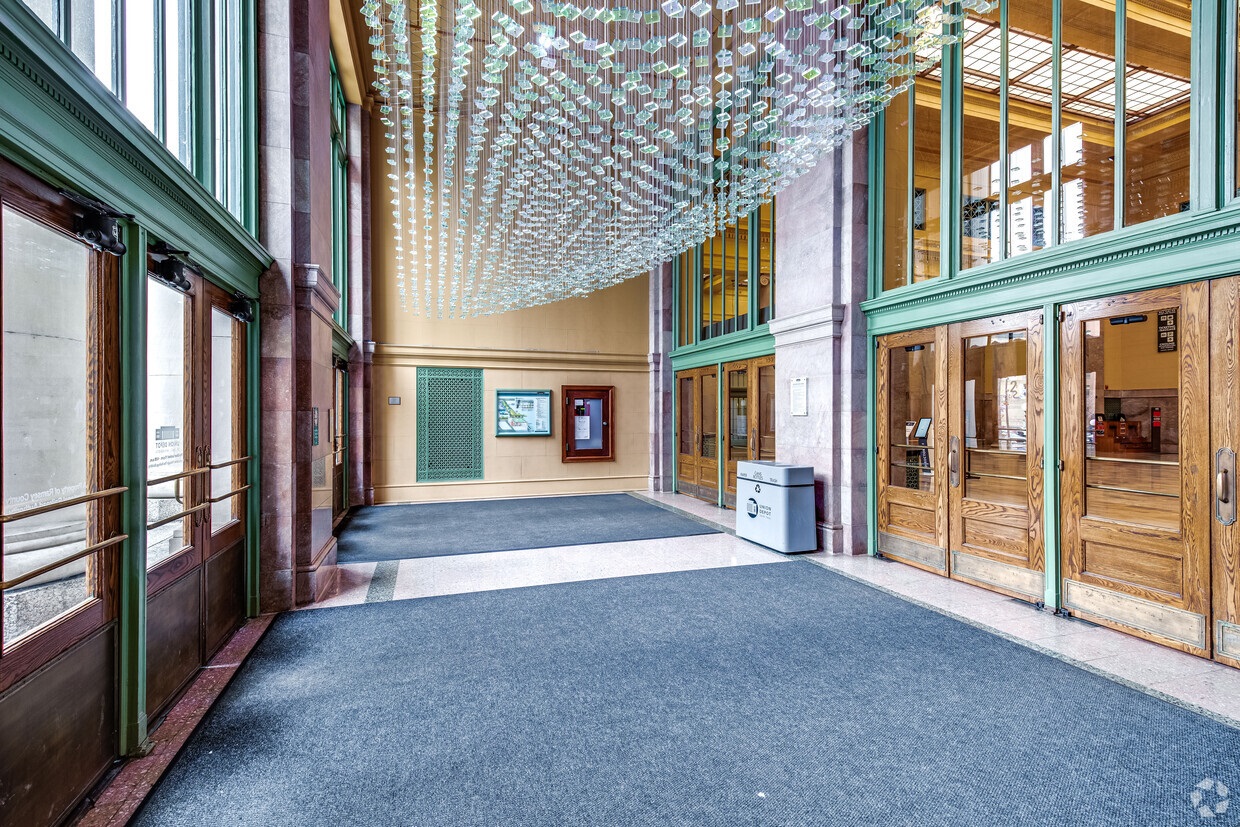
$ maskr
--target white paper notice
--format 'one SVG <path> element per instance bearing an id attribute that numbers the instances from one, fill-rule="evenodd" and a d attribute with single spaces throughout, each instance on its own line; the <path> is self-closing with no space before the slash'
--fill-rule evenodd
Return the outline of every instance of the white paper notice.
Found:
<path id="1" fill-rule="evenodd" d="M 590 440 L 590 416 L 574 416 L 574 438 L 577 440 Z"/>
<path id="2" fill-rule="evenodd" d="M 791 379 L 791 416 L 808 416 L 807 386 L 807 378 L 805 377 Z"/>

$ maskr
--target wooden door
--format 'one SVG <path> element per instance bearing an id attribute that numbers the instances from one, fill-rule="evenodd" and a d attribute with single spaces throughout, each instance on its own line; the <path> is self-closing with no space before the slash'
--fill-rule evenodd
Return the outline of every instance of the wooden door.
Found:
<path id="1" fill-rule="evenodd" d="M 719 471 L 718 444 L 720 409 L 718 402 L 718 369 L 712 366 L 677 372 L 677 491 L 714 503 L 718 501 L 718 475 Z"/>
<path id="2" fill-rule="evenodd" d="M 1237 522 L 1236 454 L 1240 452 L 1240 307 L 1240 276 L 1211 282 L 1211 336 L 1212 468 L 1214 483 L 1211 566 L 1214 658 L 1240 668 L 1240 526 Z"/>
<path id="3" fill-rule="evenodd" d="M 1061 401 L 1063 605 L 1077 615 L 1193 653 L 1208 655 L 1211 647 L 1210 606 L 1211 481 L 1209 357 L 1210 337 L 1209 284 L 1197 283 L 1064 306 L 1061 327 Z"/>
<path id="4" fill-rule="evenodd" d="M 723 445 L 725 468 L 724 480 L 725 486 L 725 505 L 734 508 L 736 503 L 737 462 L 751 459 L 751 428 L 753 424 L 753 417 L 756 377 L 750 360 L 725 364 L 723 374 L 724 401 L 723 420 L 725 439 Z"/>
<path id="5" fill-rule="evenodd" d="M 947 479 L 949 466 L 947 368 L 948 339 L 946 326 L 887 335 L 879 338 L 877 355 L 878 491 L 878 551 L 884 555 L 943 575 L 948 573 L 948 496 Z"/>
<path id="6" fill-rule="evenodd" d="M 753 384 L 753 394 L 751 398 L 750 455 L 752 459 L 763 461 L 774 461 L 776 457 L 775 380 L 775 356 L 771 355 L 752 360 Z"/>
<path id="7" fill-rule="evenodd" d="M 949 472 L 950 571 L 953 577 L 1034 601 L 1042 600 L 1045 592 L 1043 525 L 1043 323 L 1041 310 L 952 325 L 949 331 L 949 446 L 958 446 L 958 468 Z"/>

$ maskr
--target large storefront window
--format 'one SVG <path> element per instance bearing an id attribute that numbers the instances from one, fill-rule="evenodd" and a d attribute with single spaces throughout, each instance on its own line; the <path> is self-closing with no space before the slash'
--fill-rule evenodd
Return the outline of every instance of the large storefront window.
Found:
<path id="1" fill-rule="evenodd" d="M 750 213 L 699 246 L 683 253 L 675 261 L 674 270 L 678 308 L 676 346 L 683 347 L 722 336 L 749 332 L 773 319 L 775 303 L 775 267 L 774 254 L 775 211 L 773 202 Z"/>
<path id="2" fill-rule="evenodd" d="M 239 220 L 253 222 L 245 204 L 246 117 L 247 54 L 247 29 L 241 0 L 209 0 L 210 25 L 199 25 L 198 5 L 185 0 L 28 0 L 26 4 L 175 157 L 195 174 Z M 209 89 L 202 89 L 194 68 L 194 55 L 209 56 Z"/>
<path id="3" fill-rule="evenodd" d="M 349 152 L 347 134 L 347 105 L 334 58 L 330 62 L 330 73 L 332 124 L 331 138 L 332 152 L 333 249 L 332 272 L 333 283 L 340 295 L 335 317 L 337 323 L 346 328 L 348 324 L 349 273 Z"/>
<path id="4" fill-rule="evenodd" d="M 971 13 L 960 25 L 960 44 L 949 48 L 959 85 L 945 96 L 939 66 L 920 71 L 912 88 L 892 101 L 883 115 L 882 186 L 882 287 L 887 290 L 934 277 L 949 269 L 962 271 L 1190 210 L 1192 0 L 1174 0 L 1158 6 L 1100 0 L 1034 0 L 1026 4 L 1000 3 L 988 14 Z M 944 223 L 937 216 L 939 168 L 957 168 L 959 195 Z M 939 241 L 954 238 L 960 247 L 957 260 L 940 270 Z M 940 123 L 959 124 L 945 134 Z"/>

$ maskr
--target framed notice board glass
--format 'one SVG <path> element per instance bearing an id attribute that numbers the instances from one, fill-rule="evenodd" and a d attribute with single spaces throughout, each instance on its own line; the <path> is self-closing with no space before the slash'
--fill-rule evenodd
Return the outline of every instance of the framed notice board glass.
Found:
<path id="1" fill-rule="evenodd" d="M 552 436 L 551 390 L 497 390 L 496 395 L 497 402 L 496 415 L 496 436 Z"/>
<path id="2" fill-rule="evenodd" d="M 562 423 L 564 438 L 562 462 L 589 461 L 613 461 L 613 408 L 614 386 L 562 386 Z"/>

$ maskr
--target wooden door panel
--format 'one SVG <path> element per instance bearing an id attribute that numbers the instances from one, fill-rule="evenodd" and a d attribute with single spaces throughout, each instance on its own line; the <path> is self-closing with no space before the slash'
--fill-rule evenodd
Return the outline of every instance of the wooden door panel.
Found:
<path id="1" fill-rule="evenodd" d="M 1211 414 L 1212 452 L 1225 451 L 1240 453 L 1240 336 L 1237 331 L 1240 324 L 1240 276 L 1214 281 L 1211 286 L 1211 398 L 1213 405 Z M 1216 519 L 1212 521 L 1211 544 L 1211 561 L 1214 658 L 1221 662 L 1240 667 L 1240 526 Z M 1219 469 L 1213 467 L 1211 477 L 1217 477 Z M 1235 489 L 1235 480 L 1223 480 Z"/>
<path id="2" fill-rule="evenodd" d="M 1210 292 L 1207 284 L 1197 283 L 1064 306 L 1061 333 L 1063 380 L 1061 389 L 1063 594 L 1065 606 L 1078 615 L 1200 655 L 1210 651 L 1210 396 Z M 1170 348 L 1158 349 L 1158 327 L 1166 316 L 1174 317 L 1175 339 Z M 1166 440 L 1152 432 L 1154 407 L 1177 426 Z"/>
<path id="3" fill-rule="evenodd" d="M 1025 599 L 1040 600 L 1045 592 L 1042 511 L 1043 483 L 1043 419 L 1045 405 L 1042 374 L 1042 312 L 1031 311 L 952 325 L 949 329 L 948 361 L 949 425 L 951 435 L 958 445 L 959 473 L 949 480 L 951 576 Z"/>

